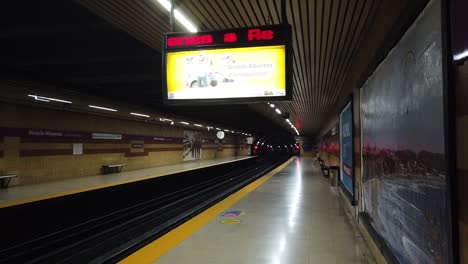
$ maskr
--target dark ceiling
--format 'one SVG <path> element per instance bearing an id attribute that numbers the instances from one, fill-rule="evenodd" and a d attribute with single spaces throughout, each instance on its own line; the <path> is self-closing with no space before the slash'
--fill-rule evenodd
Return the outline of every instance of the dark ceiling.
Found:
<path id="1" fill-rule="evenodd" d="M 162 34 L 169 31 L 169 14 L 154 0 L 68 0 L 26 1 L 4 0 L 0 13 L 0 65 L 3 78 L 25 78 L 57 85 L 82 92 L 107 98 L 124 100 L 185 116 L 265 133 L 292 134 L 292 130 L 285 124 L 284 120 L 274 115 L 266 104 L 168 107 L 162 105 L 161 82 L 161 60 Z M 352 61 L 377 11 L 386 0 L 287 0 L 286 10 L 288 21 L 293 27 L 294 73 L 293 101 L 289 102 L 275 102 L 282 111 L 290 114 L 290 118 L 303 135 L 316 135 L 330 114 L 336 112 L 335 104 L 341 92 L 348 73 L 353 65 Z M 190 18 L 200 31 L 281 23 L 281 0 L 179 0 L 178 8 Z M 398 6 L 408 0 L 393 0 Z M 175 31 L 184 30 L 177 23 Z"/>

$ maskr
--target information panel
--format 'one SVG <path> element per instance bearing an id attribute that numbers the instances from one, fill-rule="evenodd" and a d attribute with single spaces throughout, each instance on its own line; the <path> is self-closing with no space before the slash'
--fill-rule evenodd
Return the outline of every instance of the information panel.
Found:
<path id="1" fill-rule="evenodd" d="M 194 104 L 202 102 L 223 102 L 227 103 L 248 102 L 267 100 L 291 100 L 291 73 L 289 48 L 290 38 L 290 26 L 271 26 L 220 31 L 183 34 L 179 33 L 165 34 L 163 69 L 163 94 L 166 103 L 181 103 Z"/>
<path id="2" fill-rule="evenodd" d="M 353 162 L 353 129 L 352 123 L 353 119 L 352 110 L 352 105 L 350 101 L 340 114 L 340 178 L 342 185 L 354 201 L 354 197 Z"/>

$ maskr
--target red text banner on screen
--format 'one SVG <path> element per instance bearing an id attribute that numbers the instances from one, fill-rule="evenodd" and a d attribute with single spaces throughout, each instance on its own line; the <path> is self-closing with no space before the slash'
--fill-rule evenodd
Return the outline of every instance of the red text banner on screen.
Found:
<path id="1" fill-rule="evenodd" d="M 258 27 L 233 29 L 217 31 L 190 33 L 169 33 L 164 35 L 163 64 L 163 88 L 164 102 L 170 104 L 228 103 L 247 103 L 261 101 L 283 101 L 292 99 L 291 29 L 290 25 L 271 25 Z"/>

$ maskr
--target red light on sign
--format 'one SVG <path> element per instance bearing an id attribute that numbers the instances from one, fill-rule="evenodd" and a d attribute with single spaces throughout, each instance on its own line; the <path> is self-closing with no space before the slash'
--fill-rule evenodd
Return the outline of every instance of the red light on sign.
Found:
<path id="1" fill-rule="evenodd" d="M 251 29 L 249 30 L 248 31 L 248 41 L 261 40 L 272 40 L 274 36 L 274 34 L 273 30 L 263 30 L 263 31 L 259 29 Z"/>
<path id="2" fill-rule="evenodd" d="M 224 42 L 227 43 L 237 42 L 237 34 L 235 33 L 226 33 L 224 36 Z"/>
<path id="3" fill-rule="evenodd" d="M 167 47 L 185 46 L 204 45 L 208 45 L 213 43 L 213 36 L 208 34 L 207 35 L 195 36 L 189 36 L 173 37 L 169 37 L 167 40 Z"/>

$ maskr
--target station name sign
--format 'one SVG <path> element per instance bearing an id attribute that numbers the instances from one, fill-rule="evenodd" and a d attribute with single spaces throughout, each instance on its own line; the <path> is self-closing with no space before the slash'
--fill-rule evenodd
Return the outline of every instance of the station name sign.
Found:
<path id="1" fill-rule="evenodd" d="M 287 25 L 273 25 L 267 26 L 195 33 L 169 33 L 164 35 L 163 64 L 163 88 L 164 102 L 171 104 L 197 104 L 201 102 L 206 103 L 245 103 L 270 100 L 272 101 L 291 100 L 291 74 L 291 27 Z"/>

